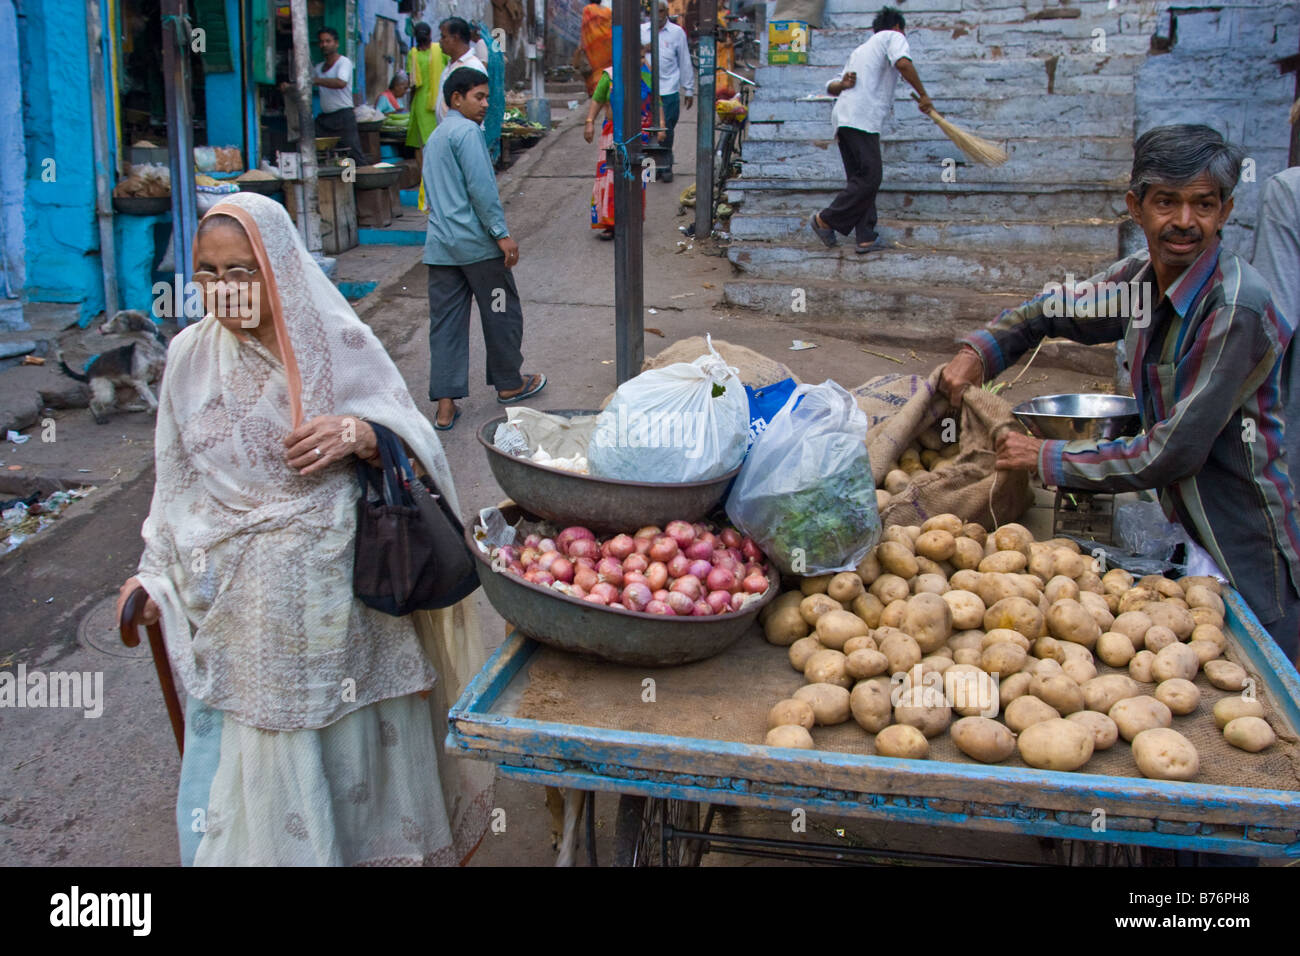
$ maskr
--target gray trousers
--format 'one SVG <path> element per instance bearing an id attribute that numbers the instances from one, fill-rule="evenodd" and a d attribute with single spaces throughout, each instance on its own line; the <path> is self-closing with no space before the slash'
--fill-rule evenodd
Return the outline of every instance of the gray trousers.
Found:
<path id="1" fill-rule="evenodd" d="M 486 356 L 486 382 L 500 391 L 514 390 L 522 386 L 522 309 L 511 271 L 504 266 L 504 256 L 467 265 L 432 265 L 428 267 L 430 371 L 429 396 L 431 401 L 468 396 L 469 326 L 472 300 L 477 301 L 482 325 Z"/>

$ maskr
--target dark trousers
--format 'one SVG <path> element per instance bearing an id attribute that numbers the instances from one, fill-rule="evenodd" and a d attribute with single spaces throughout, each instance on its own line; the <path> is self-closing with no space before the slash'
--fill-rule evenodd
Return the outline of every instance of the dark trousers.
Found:
<path id="1" fill-rule="evenodd" d="M 428 284 L 430 320 L 430 401 L 468 396 L 469 326 L 472 299 L 478 303 L 486 354 L 486 382 L 500 391 L 509 391 L 522 386 L 522 310 L 513 276 L 501 257 L 466 265 L 430 265 Z"/>
<path id="2" fill-rule="evenodd" d="M 846 186 L 820 214 L 821 219 L 829 227 L 844 236 L 854 232 L 859 243 L 869 242 L 876 237 L 876 196 L 882 180 L 882 167 L 879 134 L 841 126 L 836 135 L 847 179 Z"/>
<path id="3" fill-rule="evenodd" d="M 358 167 L 367 165 L 371 162 L 364 151 L 360 138 L 354 111 L 350 108 L 331 112 L 318 114 L 315 119 L 315 128 L 317 136 L 340 136 L 340 146 L 347 150 Z"/>
<path id="4" fill-rule="evenodd" d="M 671 173 L 673 164 L 673 152 L 674 132 L 680 118 L 680 93 L 661 95 L 661 100 L 664 123 L 666 129 L 665 138 L 662 145 L 666 148 L 664 168 Z"/>

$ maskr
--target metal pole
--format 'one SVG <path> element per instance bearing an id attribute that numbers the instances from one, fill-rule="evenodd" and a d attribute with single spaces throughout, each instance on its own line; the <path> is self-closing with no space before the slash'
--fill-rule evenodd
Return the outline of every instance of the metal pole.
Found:
<path id="1" fill-rule="evenodd" d="M 660 26 L 658 9 L 660 0 L 650 0 L 651 28 L 652 45 L 651 49 L 652 99 L 652 113 L 651 126 L 657 128 L 661 126 L 662 120 L 662 111 L 660 95 L 660 53 L 659 34 Z"/>
<path id="2" fill-rule="evenodd" d="M 96 198 L 96 214 L 99 234 L 106 317 L 111 317 L 118 309 L 118 291 L 116 279 L 116 254 L 113 224 L 113 213 L 109 175 L 109 158 L 107 115 L 101 46 L 103 39 L 102 27 L 99 14 L 99 0 L 87 0 L 88 50 L 92 100 L 92 121 Z"/>
<path id="3" fill-rule="evenodd" d="M 322 250 L 319 216 L 317 182 L 317 167 L 313 118 L 311 108 L 310 42 L 307 24 L 307 0 L 291 0 L 291 12 L 294 61 L 294 80 L 299 107 L 299 143 L 303 220 L 300 229 L 305 225 L 304 242 L 314 257 L 319 258 Z"/>
<path id="4" fill-rule="evenodd" d="M 643 211 L 641 203 L 641 59 L 639 6 L 637 0 L 613 0 L 613 60 L 615 80 L 611 105 L 612 109 L 614 145 L 612 163 L 614 180 L 615 244 L 616 379 L 619 385 L 640 373 L 644 357 L 643 276 Z M 626 143 L 626 150 L 618 149 L 619 143 Z"/>
<path id="5" fill-rule="evenodd" d="M 697 120 L 695 235 L 697 240 L 711 235 L 713 224 L 714 139 L 715 111 L 716 27 L 716 0 L 699 0 L 698 77 L 699 98 Z"/>
<path id="6" fill-rule="evenodd" d="M 187 288 L 192 276 L 192 248 L 198 220 L 192 131 L 190 57 L 192 27 L 186 12 L 186 0 L 164 0 L 161 9 L 166 110 L 169 135 L 169 159 L 171 187 L 173 257 L 176 302 L 184 301 L 183 290 Z M 187 318 L 182 309 L 178 309 L 177 322 L 183 326 Z"/>

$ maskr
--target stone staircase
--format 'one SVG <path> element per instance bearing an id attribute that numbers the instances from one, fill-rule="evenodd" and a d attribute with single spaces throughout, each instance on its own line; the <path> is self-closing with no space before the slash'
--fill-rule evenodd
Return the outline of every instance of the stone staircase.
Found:
<path id="1" fill-rule="evenodd" d="M 900 77 L 894 114 L 883 138 L 884 179 L 877 203 L 880 234 L 896 246 L 859 257 L 850 238 L 827 250 L 806 227 L 810 213 L 825 206 L 844 181 L 830 120 L 831 102 L 801 101 L 808 94 L 821 94 L 855 46 L 867 39 L 879 0 L 827 0 L 825 27 L 812 33 L 807 66 L 760 66 L 744 152 L 744 175 L 729 184 L 732 242 L 728 254 L 737 274 L 725 286 L 725 300 L 864 341 L 911 346 L 945 343 L 1070 273 L 1082 279 L 1117 258 L 1135 124 L 1135 74 L 1147 57 L 1157 7 L 1149 0 L 1073 0 L 1068 7 L 1051 0 L 912 0 L 902 5 L 913 60 L 938 110 L 956 123 L 1003 146 L 1012 158 L 995 170 L 972 164 L 910 100 L 911 89 Z"/>

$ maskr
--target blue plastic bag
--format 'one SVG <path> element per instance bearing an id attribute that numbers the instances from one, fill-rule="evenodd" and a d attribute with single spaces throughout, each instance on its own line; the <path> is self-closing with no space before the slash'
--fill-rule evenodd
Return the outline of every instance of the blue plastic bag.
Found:
<path id="1" fill-rule="evenodd" d="M 767 427 L 772 418 L 783 407 L 797 385 L 791 377 L 778 382 L 756 388 L 746 385 L 745 390 L 748 400 L 750 424 L 749 431 L 749 448 L 754 442 Z"/>

